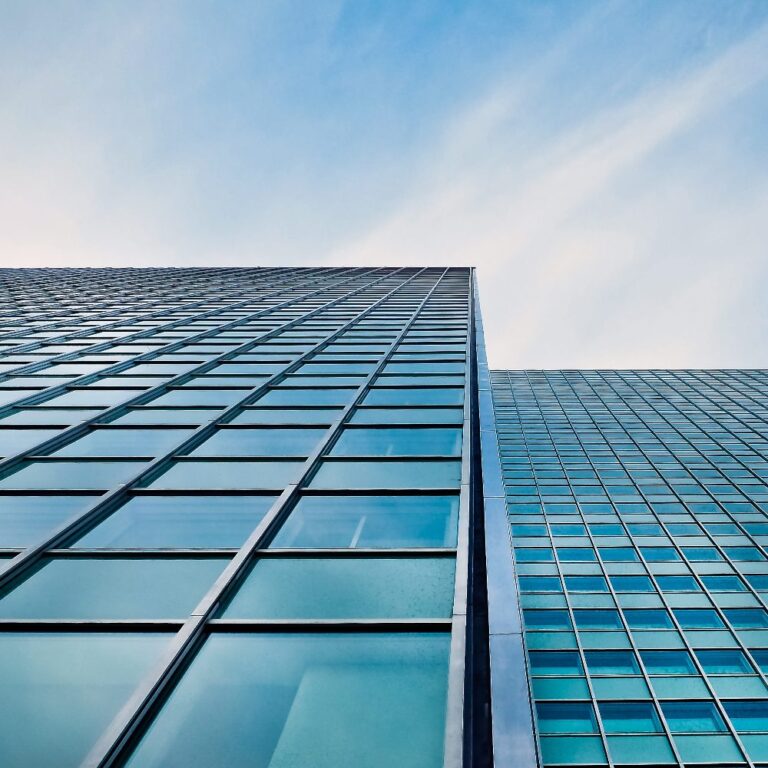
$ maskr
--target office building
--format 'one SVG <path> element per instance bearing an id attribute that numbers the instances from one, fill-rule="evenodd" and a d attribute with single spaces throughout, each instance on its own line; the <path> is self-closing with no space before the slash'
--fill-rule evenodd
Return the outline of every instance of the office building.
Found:
<path id="1" fill-rule="evenodd" d="M 469 268 L 377 268 L 50 269 L 0 270 L 0 761 L 3 768 L 519 768 L 669 766 L 768 766 L 768 560 L 768 375 L 761 371 L 489 371 L 474 272 Z"/>

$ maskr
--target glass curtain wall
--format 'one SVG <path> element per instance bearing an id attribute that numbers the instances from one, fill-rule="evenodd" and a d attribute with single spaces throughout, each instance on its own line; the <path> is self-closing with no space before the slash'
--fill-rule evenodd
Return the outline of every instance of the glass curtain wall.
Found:
<path id="1" fill-rule="evenodd" d="M 491 374 L 510 532 L 525 642 L 525 654 L 541 764 L 547 766 L 665 765 L 768 766 L 768 564 L 765 547 L 768 542 L 768 375 L 763 371 L 691 371 L 498 371 Z"/>
<path id="2" fill-rule="evenodd" d="M 471 269 L 417 268 L 361 269 L 1 270 L 5 299 L 0 306 L 0 696 L 0 765 L 61 768 L 72 766 L 270 766 L 434 768 L 461 765 L 469 496 L 473 334 Z"/>

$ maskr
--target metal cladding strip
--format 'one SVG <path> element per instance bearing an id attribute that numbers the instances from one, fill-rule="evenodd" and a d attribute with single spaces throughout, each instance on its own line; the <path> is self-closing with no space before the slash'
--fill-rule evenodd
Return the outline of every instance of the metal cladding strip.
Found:
<path id="1" fill-rule="evenodd" d="M 105 409 L 95 415 L 63 430 L 51 438 L 18 454 L 0 461 L 0 474 L 6 473 L 26 457 L 41 454 L 59 448 L 86 431 L 89 426 L 122 414 L 131 406 L 141 405 L 173 386 L 179 385 L 187 378 L 204 373 L 233 354 L 239 354 L 266 339 L 277 330 L 284 330 L 297 322 L 293 320 L 236 347 L 227 350 L 171 378 L 160 381 L 156 386 L 139 391 L 135 397 Z M 157 355 L 169 353 L 181 347 L 268 315 L 315 296 L 331 287 L 335 288 L 362 276 L 356 276 L 274 305 L 240 318 L 172 343 L 151 352 L 142 354 L 104 370 L 86 375 L 72 382 L 45 390 L 34 397 L 46 395 L 45 403 L 50 396 L 61 394 L 77 384 L 86 385 L 97 381 L 106 373 L 116 373 L 131 367 L 138 362 L 151 362 Z M 17 408 L 25 400 L 12 403 L 0 409 L 0 414 Z M 372 285 L 387 276 L 383 277 L 367 285 Z M 312 315 L 308 313 L 303 318 Z"/>
<path id="2" fill-rule="evenodd" d="M 469 568 L 472 462 L 473 458 L 472 441 L 472 413 L 474 390 L 471 366 L 474 342 L 472 317 L 473 313 L 473 272 L 468 273 L 467 322 L 467 339 L 465 345 L 465 376 L 462 429 L 461 478 L 453 606 L 452 611 L 453 622 L 451 640 L 444 748 L 444 768 L 459 768 L 463 765 L 464 747 L 466 657 L 467 649 L 467 612 Z"/>
<path id="3" fill-rule="evenodd" d="M 193 308 L 210 301 L 210 296 L 205 296 L 201 300 L 188 305 L 170 309 L 155 313 L 140 315 L 130 320 L 125 320 L 101 326 L 96 326 L 61 336 L 48 338 L 7 350 L 3 354 L 19 354 L 43 345 L 61 342 L 73 337 L 80 338 L 85 338 L 93 333 L 123 324 L 130 324 L 145 319 L 161 316 L 165 314 L 187 308 Z M 52 330 L 62 325 L 69 325 L 67 321 L 59 320 L 43 325 L 33 326 L 0 334 L 0 340 L 11 338 L 16 338 L 41 331 Z M 111 308 L 91 317 L 88 320 L 97 320 L 114 314 L 116 308 L 123 308 L 114 298 L 110 303 L 105 302 L 89 307 L 93 309 L 106 305 Z M 174 284 L 173 288 L 169 288 L 162 292 L 158 292 L 152 295 L 153 299 L 161 300 L 178 294 L 178 285 Z M 280 271 L 276 268 L 263 271 L 270 274 Z M 238 295 L 238 291 L 234 290 L 221 295 Z M 26 323 L 36 322 L 34 318 L 25 318 Z M 54 314 L 59 318 L 60 310 L 46 314 Z M 135 305 L 148 308 L 152 305 L 137 304 Z M 120 295 L 127 294 L 131 296 L 129 291 L 121 291 Z M 259 277 L 268 277 L 264 275 Z"/>
<path id="4" fill-rule="evenodd" d="M 51 363 L 70 362 L 98 352 L 108 351 L 111 347 L 138 339 L 152 337 L 160 331 L 165 331 L 189 322 L 190 317 L 183 317 L 165 324 L 142 330 L 117 339 L 111 339 L 83 350 L 62 353 L 42 360 L 26 363 L 3 373 L 1 379 L 34 373 L 46 367 Z M 88 337 L 93 332 L 97 332 L 189 309 L 207 303 L 208 299 L 189 305 L 183 305 L 150 315 L 141 316 L 129 321 L 121 320 L 64 336 L 36 342 L 14 349 L 12 354 L 21 354 L 35 349 L 44 344 L 58 343 L 62 341 Z M 282 290 L 269 292 L 260 296 L 253 296 L 209 311 L 194 317 L 196 320 L 205 319 L 242 307 L 257 299 L 261 300 L 286 293 L 284 285 Z M 23 402 L 52 390 L 56 387 L 51 387 L 26 398 Z M 88 377 L 101 376 L 106 372 L 106 368 L 101 371 L 81 377 L 83 379 Z M 239 291 L 223 294 L 224 297 L 243 295 L 242 287 Z M 135 361 L 142 356 L 137 356 L 116 365 Z M 58 387 L 72 386 L 74 380 Z M 144 355 L 154 355 L 159 350 L 154 350 Z M 307 274 L 296 285 L 306 281 Z M 8 405 L 18 406 L 19 400 Z"/>
<path id="5" fill-rule="evenodd" d="M 153 706 L 172 681 L 175 673 L 200 645 L 207 622 L 222 601 L 244 573 L 261 545 L 278 526 L 303 483 L 307 481 L 319 465 L 320 458 L 335 440 L 348 418 L 368 391 L 370 385 L 388 361 L 426 303 L 433 294 L 448 270 L 445 268 L 391 345 L 357 390 L 352 400 L 342 411 L 302 466 L 295 481 L 284 490 L 198 605 L 172 641 L 164 657 L 150 674 L 142 681 L 83 762 L 80 768 L 109 768 L 115 765 L 132 736 L 136 734 Z M 357 318 L 345 327 L 356 323 L 361 318 Z M 413 279 L 426 270 L 421 270 Z M 325 622 L 314 622 L 321 625 Z"/>
<path id="6" fill-rule="evenodd" d="M 535 734 L 531 693 L 525 653 L 519 593 L 512 551 L 511 536 L 507 513 L 492 392 L 490 382 L 479 297 L 475 292 L 475 313 L 477 328 L 478 399 L 480 421 L 487 581 L 493 763 L 498 768 L 535 768 L 540 764 Z"/>
<path id="7" fill-rule="evenodd" d="M 59 544 L 66 538 L 70 537 L 88 524 L 107 514 L 126 498 L 128 492 L 140 482 L 149 478 L 176 454 L 196 446 L 212 434 L 215 429 L 239 409 L 261 395 L 270 385 L 279 381 L 303 362 L 314 349 L 304 354 L 254 388 L 248 390 L 242 399 L 222 411 L 219 417 L 198 427 L 191 435 L 171 450 L 147 464 L 140 472 L 127 482 L 116 487 L 100 498 L 98 503 L 84 512 L 74 516 L 33 545 L 29 547 L 12 559 L 0 564 L 0 587 L 5 585 L 22 571 L 34 563 L 44 551 Z M 243 345 L 249 348 L 302 322 L 308 318 L 388 278 L 402 269 L 390 274 L 329 302 L 301 317 L 290 321 Z M 386 296 L 397 290 L 409 281 L 405 281 Z M 326 338 L 319 346 L 329 343 Z M 84 422 L 75 429 L 88 423 Z"/>

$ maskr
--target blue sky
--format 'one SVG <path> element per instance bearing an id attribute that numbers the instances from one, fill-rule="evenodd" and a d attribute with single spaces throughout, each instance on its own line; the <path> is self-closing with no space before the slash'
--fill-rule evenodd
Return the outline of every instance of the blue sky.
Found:
<path id="1" fill-rule="evenodd" d="M 768 367 L 768 2 L 731 0 L 577 2 L 564 0 L 504 1 L 205 2 L 198 0 L 101 3 L 5 0 L 0 31 L 0 254 L 8 266 L 80 265 L 471 264 L 477 265 L 492 366 L 503 367 Z"/>

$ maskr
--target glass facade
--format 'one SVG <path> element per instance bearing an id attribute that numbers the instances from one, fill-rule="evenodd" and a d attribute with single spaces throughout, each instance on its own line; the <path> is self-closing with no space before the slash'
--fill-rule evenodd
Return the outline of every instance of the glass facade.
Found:
<path id="1" fill-rule="evenodd" d="M 519 608 L 528 690 L 535 722 L 538 763 L 545 766 L 669 765 L 768 766 L 768 567 L 765 546 L 768 541 L 768 375 L 759 371 L 501 371 L 490 374 L 515 581 L 506 595 Z M 489 599 L 491 613 L 500 608 Z"/>
<path id="2" fill-rule="evenodd" d="M 306 768 L 520 768 L 668 766 L 768 767 L 768 374 L 763 371 L 489 371 L 472 268 L 401 268 L 0 270 L 0 766 L 55 768 Z"/>
<path id="3" fill-rule="evenodd" d="M 465 658 L 473 425 L 473 274 L 468 268 L 371 268 L 367 269 L 0 270 L 5 298 L 0 314 L 0 762 L 5 766 L 271 766 L 459 766 L 464 748 Z"/>

